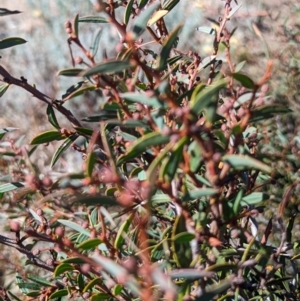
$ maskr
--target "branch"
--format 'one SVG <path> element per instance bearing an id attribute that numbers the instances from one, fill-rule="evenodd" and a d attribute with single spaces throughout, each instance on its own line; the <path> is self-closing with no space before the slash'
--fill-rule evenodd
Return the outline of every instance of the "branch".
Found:
<path id="1" fill-rule="evenodd" d="M 1 80 L 6 83 L 18 86 L 24 89 L 29 92 L 35 97 L 54 108 L 62 114 L 71 122 L 73 126 L 81 127 L 80 123 L 75 117 L 72 113 L 72 112 L 56 102 L 57 101 L 53 99 L 38 90 L 34 87 L 30 85 L 24 77 L 21 77 L 21 79 L 18 79 L 10 75 L 10 74 L 5 68 L 0 65 L 0 73 L 3 77 Z"/>
<path id="2" fill-rule="evenodd" d="M 0 236 L 0 244 L 3 244 L 7 246 L 12 247 L 19 251 L 20 253 L 25 254 L 30 262 L 36 266 L 52 272 L 54 271 L 54 267 L 49 265 L 36 256 L 24 246 L 21 242 L 17 242 L 16 240 L 8 238 L 8 237 L 1 235 Z"/>

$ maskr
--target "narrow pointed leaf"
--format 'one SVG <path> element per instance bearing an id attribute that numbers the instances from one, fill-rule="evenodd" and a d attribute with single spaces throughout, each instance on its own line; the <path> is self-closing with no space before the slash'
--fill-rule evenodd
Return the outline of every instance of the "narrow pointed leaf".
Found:
<path id="1" fill-rule="evenodd" d="M 279 114 L 284 114 L 292 112 L 288 106 L 270 105 L 264 105 L 266 106 L 259 107 L 252 111 L 251 113 L 251 117 L 249 122 L 255 122 L 272 118 L 278 115 Z"/>
<path id="2" fill-rule="evenodd" d="M 68 290 L 66 289 L 60 289 L 62 290 L 58 290 L 51 294 L 49 297 L 50 301 L 52 299 L 57 299 L 57 298 L 61 299 L 63 297 L 68 295 Z"/>
<path id="3" fill-rule="evenodd" d="M 7 127 L 5 128 L 0 129 L 0 140 L 8 133 L 14 131 L 18 129 L 19 128 Z"/>
<path id="4" fill-rule="evenodd" d="M 226 86 L 226 80 L 222 79 L 207 87 L 204 87 L 200 85 L 198 89 L 193 92 L 196 92 L 192 94 L 191 104 L 191 108 L 193 112 L 197 115 L 201 113 L 201 111 L 202 111 L 209 106 L 213 98 L 218 97 L 219 91 Z M 199 92 L 196 91 L 198 90 Z"/>
<path id="5" fill-rule="evenodd" d="M 90 47 L 92 51 L 92 57 L 96 57 L 95 56 L 97 53 L 99 46 L 100 39 L 102 34 L 102 28 L 100 28 L 97 33 L 92 46 Z"/>
<path id="6" fill-rule="evenodd" d="M 65 141 L 63 143 L 57 150 L 53 156 L 51 162 L 50 166 L 53 167 L 57 161 L 62 155 L 69 147 L 77 138 L 78 137 L 77 134 L 75 134 L 65 139 Z"/>
<path id="7" fill-rule="evenodd" d="M 18 188 L 25 187 L 23 186 L 25 185 L 20 182 L 11 182 L 13 183 L 8 183 L 1 185 L 0 186 L 0 193 L 3 193 L 8 192 L 14 190 Z"/>
<path id="8" fill-rule="evenodd" d="M 166 106 L 166 103 L 162 101 L 161 101 L 156 97 L 155 96 L 151 97 L 147 96 L 147 94 L 145 93 L 127 92 L 126 93 L 122 93 L 119 95 L 127 101 L 132 103 L 136 103 L 138 102 L 154 108 L 162 108 Z"/>
<path id="9" fill-rule="evenodd" d="M 0 97 L 2 97 L 7 90 L 10 85 L 11 84 L 3 84 L 5 85 L 1 85 L 0 88 Z"/>
<path id="10" fill-rule="evenodd" d="M 76 14 L 76 15 L 73 22 L 74 33 L 77 38 L 78 36 L 78 26 L 79 18 L 79 14 Z"/>
<path id="11" fill-rule="evenodd" d="M 21 13 L 21 11 L 15 10 L 11 11 L 13 10 L 9 10 L 4 8 L 0 8 L 0 17 L 13 14 L 17 14 Z"/>
<path id="12" fill-rule="evenodd" d="M 255 84 L 252 79 L 250 79 L 247 75 L 240 73 L 234 73 L 233 72 L 232 77 L 235 79 L 240 82 L 243 86 L 244 87 L 250 89 L 254 89 L 255 85 Z"/>
<path id="13" fill-rule="evenodd" d="M 76 223 L 71 221 L 62 219 L 58 219 L 57 221 L 63 225 L 68 227 L 78 232 L 87 236 L 90 236 L 90 231 L 89 231 Z"/>
<path id="14" fill-rule="evenodd" d="M 56 130 L 52 130 L 50 131 L 44 132 L 40 134 L 34 138 L 32 140 L 30 143 L 31 145 L 47 143 L 57 140 L 61 140 L 65 138 L 62 134 L 62 133 Z"/>
<path id="15" fill-rule="evenodd" d="M 50 105 L 47 106 L 47 110 L 46 112 L 48 117 L 48 121 L 52 124 L 51 125 L 57 129 L 60 129 L 60 127 L 56 117 L 55 112 L 52 106 Z"/>
<path id="16" fill-rule="evenodd" d="M 65 69 L 61 70 L 56 74 L 59 76 L 73 77 L 80 76 L 80 74 L 85 70 L 81 68 L 71 68 L 69 69 Z"/>
<path id="17" fill-rule="evenodd" d="M 157 10 L 149 20 L 147 24 L 147 26 L 152 26 L 154 24 L 163 17 L 169 13 L 169 11 L 167 10 L 159 10 L 158 12 Z"/>
<path id="18" fill-rule="evenodd" d="M 94 152 L 92 152 L 88 154 L 86 161 L 86 173 L 88 177 L 92 177 L 93 170 L 96 162 L 96 156 Z"/>
<path id="19" fill-rule="evenodd" d="M 197 27 L 196 30 L 199 31 L 212 35 L 215 35 L 215 31 L 216 33 L 215 29 L 214 29 L 210 27 L 204 26 L 199 26 L 201 27 Z"/>
<path id="20" fill-rule="evenodd" d="M 103 17 L 99 16 L 82 16 L 84 17 L 79 17 L 79 22 L 92 23 L 109 23 L 107 19 Z"/>
<path id="21" fill-rule="evenodd" d="M 171 49 L 174 47 L 174 44 L 182 27 L 182 25 L 178 25 L 175 30 L 171 33 L 170 34 L 167 40 L 164 44 L 158 59 L 158 70 L 161 71 L 167 66 L 167 60 L 168 60 Z"/>
<path id="22" fill-rule="evenodd" d="M 271 173 L 272 169 L 271 167 L 258 160 L 246 155 L 227 155 L 222 158 L 223 161 L 228 163 L 234 168 L 239 170 L 248 169 L 255 169 L 263 171 L 267 173 Z"/>
<path id="23" fill-rule="evenodd" d="M 188 137 L 185 136 L 178 141 L 174 147 L 172 152 L 170 156 L 162 167 L 161 172 L 162 173 L 161 178 L 167 178 L 167 181 L 170 182 L 173 180 L 174 176 L 183 156 L 183 149 L 186 144 L 188 141 Z"/>
<path id="24" fill-rule="evenodd" d="M 187 231 L 185 221 L 185 217 L 184 219 L 183 215 L 180 215 L 176 217 L 174 225 L 173 224 L 171 239 L 172 237 L 172 248 L 174 252 L 173 256 L 176 263 L 178 267 L 187 268 L 189 267 L 192 261 L 192 251 L 189 242 L 182 242 L 182 241 L 178 243 L 175 238 L 176 237 L 181 233 L 186 233 Z"/>
<path id="25" fill-rule="evenodd" d="M 102 239 L 101 241 L 99 238 L 95 238 L 93 239 L 89 239 L 78 245 L 75 246 L 79 249 L 86 250 L 88 250 L 93 249 L 97 247 L 98 245 L 102 243 Z"/>
<path id="26" fill-rule="evenodd" d="M 86 77 L 91 76 L 97 74 L 109 74 L 121 72 L 130 68 L 131 66 L 130 62 L 128 61 L 114 60 L 113 61 L 109 61 L 102 63 L 99 64 L 81 73 L 81 76 Z"/>
<path id="27" fill-rule="evenodd" d="M 127 25 L 129 21 L 132 11 L 133 3 L 134 5 L 134 0 L 130 0 L 127 5 L 125 10 L 124 17 L 124 24 L 126 24 Z"/>
<path id="28" fill-rule="evenodd" d="M 139 16 L 135 19 L 134 25 L 132 30 L 135 35 L 137 36 L 141 35 L 146 28 L 148 20 L 149 20 L 155 11 L 159 6 L 160 5 L 156 3 L 151 5 L 148 8 L 141 12 Z"/>
<path id="29" fill-rule="evenodd" d="M 94 278 L 94 279 L 87 283 L 88 284 L 84 287 L 83 292 L 85 292 L 93 288 L 95 285 L 100 284 L 104 281 L 103 280 L 102 278 Z"/>
<path id="30" fill-rule="evenodd" d="M 15 37 L 11 37 L 1 40 L 0 41 L 0 49 L 4 49 L 15 46 L 26 43 L 27 41 L 21 38 Z"/>
<path id="31" fill-rule="evenodd" d="M 126 154 L 120 157 L 119 156 L 118 165 L 122 164 L 128 160 L 132 159 L 141 154 L 153 146 L 155 146 L 168 143 L 170 138 L 169 136 L 164 136 L 157 132 L 151 132 L 136 140 L 129 148 Z"/>
<path id="32" fill-rule="evenodd" d="M 123 223 L 120 227 L 116 236 L 116 238 L 114 244 L 115 249 L 120 250 L 124 241 L 124 233 L 127 234 L 127 233 L 135 215 L 135 212 L 133 212 Z"/>

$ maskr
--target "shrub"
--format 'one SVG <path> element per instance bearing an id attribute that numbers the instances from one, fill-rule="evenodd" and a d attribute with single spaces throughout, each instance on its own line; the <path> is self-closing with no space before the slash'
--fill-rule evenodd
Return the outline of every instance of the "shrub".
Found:
<path id="1" fill-rule="evenodd" d="M 10 230 L 16 234 L 14 239 L 0 235 L 0 243 L 16 249 L 27 257 L 27 261 L 15 265 L 18 272 L 15 282 L 25 297 L 41 300 L 55 299 L 124 300 L 295 300 L 299 297 L 297 263 L 297 242 L 293 240 L 292 232 L 295 215 L 290 218 L 286 227 L 282 216 L 289 198 L 298 181 L 287 190 L 276 220 L 282 238 L 278 244 L 269 241 L 274 222 L 272 217 L 259 227 L 259 216 L 266 210 L 262 205 L 270 198 L 268 192 L 282 174 L 275 169 L 274 154 L 263 150 L 260 144 L 263 138 L 262 122 L 289 111 L 288 107 L 268 102 L 268 81 L 272 74 L 273 61 L 269 61 L 261 79 L 255 81 L 242 72 L 244 62 L 235 63 L 230 48 L 231 39 L 235 32 L 228 24 L 240 6 L 228 0 L 224 2 L 223 17 L 214 22 L 216 27 L 197 27 L 198 31 L 213 36 L 212 54 L 202 58 L 200 52 L 185 52 L 177 49 L 183 24 L 169 29 L 164 19 L 180 1 L 131 1 L 99 1 L 95 8 L 98 13 L 93 16 L 75 16 L 74 21 L 65 23 L 73 66 L 58 72 L 60 76 L 78 78 L 78 82 L 67 90 L 60 99 L 53 99 L 36 88 L 24 76 L 19 79 L 11 74 L 6 66 L 0 66 L 0 73 L 3 84 L 0 89 L 1 97 L 11 85 L 17 85 L 47 105 L 45 117 L 49 120 L 49 130 L 38 135 L 31 141 L 31 147 L 22 146 L 22 141 L 3 143 L 1 163 L 2 173 L 7 175 L 5 184 L 1 185 L 2 210 L 10 213 Z M 82 172 L 74 174 L 68 173 L 56 179 L 44 174 L 31 159 L 38 146 L 55 142 L 61 143 L 51 159 L 51 168 L 71 150 L 83 155 Z M 95 58 L 101 36 L 99 30 L 90 52 L 81 41 L 80 22 L 100 23 L 104 26 L 113 26 L 121 37 L 112 54 L 99 63 Z M 65 103 L 88 92 L 96 93 L 101 100 L 101 109 L 79 121 L 71 109 L 66 108 Z M 24 43 L 22 38 L 8 38 L 0 42 L 1 49 Z M 12 291 L 2 289 L 2 300 L 19 300 Z M 69 128 L 62 128 L 56 117 L 58 111 L 69 121 Z M 73 46 L 82 49 L 82 57 L 73 57 Z M 0 133 L 1 139 L 15 128 L 3 128 Z M 24 215 L 23 225 L 13 218 Z M 1 9 L 1 15 L 18 13 Z"/>

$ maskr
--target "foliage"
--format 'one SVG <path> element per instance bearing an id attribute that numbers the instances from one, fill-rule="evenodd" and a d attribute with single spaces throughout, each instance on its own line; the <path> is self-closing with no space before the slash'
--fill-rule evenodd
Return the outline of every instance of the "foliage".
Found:
<path id="1" fill-rule="evenodd" d="M 13 239 L 0 235 L 0 243 L 17 250 L 27 257 L 25 274 L 19 266 L 15 281 L 23 296 L 39 300 L 89 299 L 94 300 L 295 300 L 299 299 L 298 268 L 298 243 L 292 235 L 296 215 L 292 214 L 288 220 L 283 219 L 283 213 L 300 180 L 295 179 L 285 193 L 276 218 L 271 216 L 266 223 L 259 225 L 261 215 L 269 209 L 264 207 L 286 169 L 275 164 L 280 155 L 272 150 L 275 142 L 261 144 L 266 139 L 264 128 L 278 116 L 290 112 L 288 106 L 269 101 L 269 80 L 272 75 L 272 60 L 266 64 L 264 74 L 260 79 L 252 79 L 243 71 L 244 63 L 234 64 L 231 42 L 236 30 L 230 29 L 230 21 L 241 6 L 228 0 L 224 2 L 223 17 L 217 20 L 213 28 L 197 27 L 200 33 L 212 35 L 212 53 L 206 57 L 200 57 L 200 50 L 186 53 L 178 49 L 182 25 L 168 29 L 164 18 L 170 14 L 179 1 L 124 1 L 100 1 L 95 7 L 95 15 L 85 16 L 75 15 L 73 22 L 67 21 L 65 25 L 73 67 L 58 71 L 58 75 L 78 79 L 62 95 L 61 99 L 53 99 L 39 90 L 24 77 L 18 78 L 10 74 L 5 66 L 0 66 L 2 84 L 0 94 L 9 93 L 9 86 L 14 85 L 21 87 L 46 105 L 45 119 L 49 120 L 49 128 L 32 139 L 30 148 L 22 145 L 22 140 L 1 144 L 1 169 L 5 175 L 0 186 L 2 209 L 11 214 L 10 230 L 17 236 Z M 75 174 L 68 173 L 56 179 L 43 174 L 31 158 L 40 145 L 55 142 L 60 143 L 50 162 L 53 168 L 70 148 L 84 157 L 82 172 Z M 81 23 L 99 23 L 103 26 L 112 26 L 118 31 L 120 41 L 108 58 L 98 62 L 95 57 L 101 37 L 101 31 L 97 33 L 90 52 L 83 44 L 80 31 Z M 102 97 L 101 110 L 80 120 L 66 104 L 88 92 Z M 1 41 L 2 49 L 24 43 L 22 38 L 8 38 Z M 2 300 L 20 300 L 10 289 L 2 289 Z M 281 237 L 279 242 L 269 240 L 276 221 Z M 69 121 L 69 128 L 62 128 L 57 117 L 57 111 Z M 17 128 L 2 128 L 0 138 L 4 140 L 5 136 Z M 73 46 L 82 49 L 82 57 L 73 57 Z M 0 17 L 20 12 L 1 9 Z M 24 225 L 13 219 L 24 216 Z M 296 157 L 287 157 L 287 164 L 294 162 Z M 40 247 L 39 242 L 47 243 L 47 248 Z"/>

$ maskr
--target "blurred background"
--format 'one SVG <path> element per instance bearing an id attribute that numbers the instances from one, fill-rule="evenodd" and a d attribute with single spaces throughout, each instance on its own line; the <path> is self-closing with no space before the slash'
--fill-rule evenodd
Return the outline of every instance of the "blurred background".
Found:
<path id="1" fill-rule="evenodd" d="M 264 74 L 268 59 L 274 62 L 272 78 L 269 85 L 270 102 L 285 104 L 291 108 L 292 113 L 260 123 L 264 134 L 260 145 L 261 151 L 276 154 L 276 168 L 282 175 L 275 184 L 266 188 L 274 205 L 265 212 L 266 220 L 274 213 L 274 209 L 281 202 L 283 193 L 296 179 L 300 178 L 300 66 L 300 4 L 298 0 L 272 1 L 238 0 L 236 5 L 233 1 L 233 7 L 241 6 L 227 25 L 230 30 L 236 29 L 231 41 L 231 54 L 233 63 L 246 62 L 242 71 L 256 81 Z M 67 89 L 81 79 L 57 77 L 58 70 L 72 67 L 64 24 L 68 20 L 72 21 L 78 12 L 80 16 L 99 15 L 93 8 L 95 1 L 31 0 L 16 1 L 2 0 L 1 7 L 22 12 L 23 13 L 0 18 L 0 38 L 15 36 L 24 38 L 28 43 L 17 47 L 1 50 L 1 63 L 16 78 L 23 76 L 31 83 L 36 85 L 39 90 L 56 99 L 60 99 Z M 200 26 L 217 27 L 214 23 L 223 13 L 224 1 L 218 0 L 205 1 L 201 0 L 182 0 L 166 18 L 167 26 L 170 31 L 183 21 L 183 38 L 179 42 L 178 49 L 184 52 L 197 51 L 203 59 L 213 53 L 213 36 L 198 30 Z M 16 139 L 22 137 L 24 144 L 28 144 L 33 137 L 43 131 L 50 130 L 51 126 L 45 118 L 46 106 L 18 87 L 10 87 L 8 92 L 0 100 L 0 127 L 15 127 L 20 129 L 5 137 L 8 139 Z M 79 23 L 79 36 L 85 48 L 90 49 L 98 31 L 102 30 L 96 61 L 100 62 L 106 56 L 112 59 L 116 54 L 116 47 L 119 41 L 117 33 L 112 27 L 105 24 Z M 84 117 L 97 114 L 101 108 L 97 94 L 90 93 L 68 101 L 65 105 L 80 119 Z M 57 172 L 81 170 L 81 155 L 71 151 L 53 169 Z M 53 143 L 47 146 L 40 146 L 35 158 L 35 162 L 44 173 L 54 172 L 49 170 L 43 170 L 49 163 L 58 145 Z M 292 195 L 287 215 L 300 211 L 299 193 L 300 189 L 299 184 Z M 75 44 L 72 48 L 75 57 L 82 55 Z M 60 125 L 68 127 L 68 122 L 59 116 Z M 117 11 L 122 17 L 124 8 Z"/>

